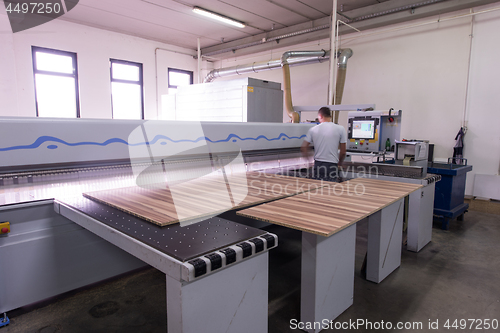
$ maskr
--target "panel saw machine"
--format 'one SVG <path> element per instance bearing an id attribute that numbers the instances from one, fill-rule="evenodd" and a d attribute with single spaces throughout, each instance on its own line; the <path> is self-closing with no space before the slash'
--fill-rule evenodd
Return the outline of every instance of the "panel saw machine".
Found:
<path id="1" fill-rule="evenodd" d="M 192 292 L 215 293 L 213 298 L 227 306 L 234 300 L 216 296 L 231 294 L 222 290 L 228 285 L 220 282 L 226 279 L 246 280 L 251 269 L 262 278 L 257 285 L 260 291 L 249 290 L 249 295 L 268 294 L 262 289 L 267 287 L 267 251 L 278 245 L 277 237 L 264 231 L 249 227 L 244 232 L 233 222 L 213 217 L 197 222 L 210 228 L 210 223 L 228 223 L 239 236 L 223 243 L 205 242 L 203 246 L 183 242 L 183 254 L 164 250 L 169 245 L 156 237 L 161 227 L 150 225 L 143 237 L 134 235 L 134 228 L 141 228 L 141 221 L 136 217 L 82 197 L 82 193 L 136 185 L 138 173 L 142 175 L 145 183 L 154 182 L 155 174 L 146 174 L 151 170 L 182 170 L 185 177 L 195 176 L 208 170 L 212 172 L 241 173 L 264 170 L 269 173 L 311 168 L 313 160 L 302 158 L 300 147 L 308 131 L 315 124 L 186 122 L 121 120 L 0 118 L 0 223 L 9 222 L 8 231 L 0 236 L 0 256 L 5 269 L 0 270 L 0 314 L 4 312 L 142 267 L 148 264 L 164 272 L 167 277 L 167 288 L 180 289 L 191 286 Z M 430 239 L 428 226 L 432 226 L 432 208 L 435 176 L 422 176 L 423 170 L 418 166 L 377 164 L 377 173 L 364 176 L 427 185 L 410 196 L 408 240 L 408 250 L 419 251 Z M 252 330 L 266 332 L 267 325 L 267 299 L 251 298 L 251 312 L 243 315 L 238 323 L 242 327 L 251 327 L 257 322 L 263 327 Z M 371 130 L 380 145 L 392 128 L 384 129 L 386 115 L 382 114 Z M 365 163 L 347 162 L 346 179 L 361 176 L 356 168 L 366 167 Z M 194 311 L 183 315 L 181 321 L 169 320 L 173 331 L 182 332 L 183 321 L 195 315 Z M 183 130 L 187 123 L 198 123 L 201 132 L 192 132 Z M 169 146 L 179 147 L 166 160 L 162 151 Z M 210 154 L 200 153 L 199 141 L 211 147 Z M 175 307 L 187 300 L 170 299 L 174 312 L 182 310 Z M 129 224 L 112 224 L 111 220 L 118 215 Z M 226 327 L 217 326 L 211 330 L 199 329 L 208 332 L 226 331 Z M 236 297 L 246 290 L 236 288 L 233 293 Z M 166 131 L 165 127 L 176 133 L 175 138 Z M 168 229 L 175 234 L 180 225 Z M 195 317 L 203 326 L 208 321 Z M 396 121 L 400 121 L 401 112 L 394 115 Z M 236 153 L 227 147 L 239 147 Z M 211 321 L 219 324 L 225 321 Z"/>
<path id="2" fill-rule="evenodd" d="M 302 159 L 299 148 L 311 124 L 241 123 L 29 118 L 0 118 L 0 223 L 5 224 L 0 229 L 0 255 L 2 262 L 0 273 L 0 314 L 90 284 L 140 268 L 148 264 L 164 272 L 167 277 L 167 289 L 180 291 L 167 293 L 169 332 L 243 332 L 245 326 L 261 332 L 267 331 L 267 289 L 268 251 L 278 245 L 277 237 L 264 231 L 214 216 L 205 216 L 192 225 L 206 230 L 204 235 L 197 236 L 191 225 L 174 224 L 162 228 L 113 207 L 83 197 L 82 193 L 135 186 L 139 180 L 145 185 L 155 184 L 156 170 L 171 172 L 181 182 L 212 172 L 215 178 L 248 171 L 267 169 L 274 170 L 284 166 L 307 167 L 309 162 Z M 244 309 L 233 317 L 234 311 L 219 311 L 223 307 Z M 211 302 L 207 304 L 196 298 L 201 293 Z M 245 298 L 246 305 L 238 304 L 244 293 L 253 296 Z M 186 330 L 187 321 L 194 330 Z M 227 283 L 228 279 L 239 283 Z M 205 310 L 195 311 L 203 306 Z"/>

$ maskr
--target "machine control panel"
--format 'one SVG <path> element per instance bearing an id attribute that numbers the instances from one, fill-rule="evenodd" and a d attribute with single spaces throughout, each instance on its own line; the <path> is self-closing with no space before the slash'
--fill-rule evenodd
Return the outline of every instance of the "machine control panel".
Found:
<path id="1" fill-rule="evenodd" d="M 355 150 L 371 152 L 370 148 L 377 146 L 372 142 L 370 145 L 370 140 L 358 139 L 351 139 L 351 141 L 348 148 L 349 148 L 350 151 L 355 151 Z"/>
<path id="2" fill-rule="evenodd" d="M 347 147 L 349 151 L 356 151 L 365 152 L 378 151 L 379 131 L 379 127 L 380 117 L 374 117 L 367 115 L 369 116 L 362 116 L 352 117 L 348 119 L 348 143 Z"/>
<path id="3" fill-rule="evenodd" d="M 348 117 L 347 132 L 348 136 L 347 141 L 347 151 L 351 152 L 368 153 L 375 153 L 385 151 L 394 151 L 394 141 L 400 139 L 400 135 L 402 115 L 402 110 L 396 111 L 392 109 L 385 111 L 355 111 L 349 112 Z"/>

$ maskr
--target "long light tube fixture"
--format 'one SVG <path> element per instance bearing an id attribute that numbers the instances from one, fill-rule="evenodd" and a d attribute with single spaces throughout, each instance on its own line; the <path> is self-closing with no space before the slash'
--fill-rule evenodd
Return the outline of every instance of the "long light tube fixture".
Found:
<path id="1" fill-rule="evenodd" d="M 224 16 L 217 13 L 212 12 L 199 7 L 193 7 L 193 12 L 197 13 L 206 17 L 220 21 L 240 28 L 244 28 L 245 24 L 241 22 L 235 20 Z"/>

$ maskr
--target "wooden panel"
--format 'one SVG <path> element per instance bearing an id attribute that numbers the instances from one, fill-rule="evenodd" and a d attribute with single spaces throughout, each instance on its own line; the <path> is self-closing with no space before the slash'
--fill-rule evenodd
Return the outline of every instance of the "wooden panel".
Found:
<path id="1" fill-rule="evenodd" d="M 203 177 L 168 186 L 166 183 L 162 188 L 131 187 L 83 193 L 85 197 L 108 205 L 158 225 L 162 226 L 216 215 L 228 210 L 242 208 L 293 195 L 325 186 L 324 182 L 306 179 L 253 172 L 252 173 L 222 176 Z"/>
<path id="2" fill-rule="evenodd" d="M 400 199 L 412 192 L 422 187 L 422 185 L 377 180 L 361 178 L 357 178 L 343 183 L 327 183 L 316 191 L 311 191 L 280 200 L 239 211 L 236 214 L 324 236 L 329 236 L 366 217 Z"/>

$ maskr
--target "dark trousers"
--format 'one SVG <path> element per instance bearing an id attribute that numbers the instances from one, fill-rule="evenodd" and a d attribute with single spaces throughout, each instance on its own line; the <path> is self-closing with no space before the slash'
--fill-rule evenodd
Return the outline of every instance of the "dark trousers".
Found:
<path id="1" fill-rule="evenodd" d="M 312 172 L 312 179 L 321 180 L 327 181 L 338 182 L 339 177 L 338 170 L 338 164 L 329 162 L 315 161 L 314 166 Z"/>

